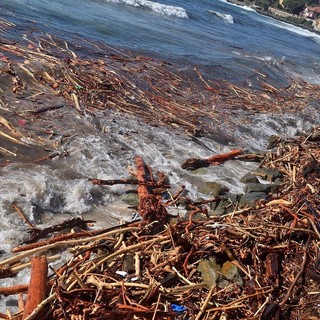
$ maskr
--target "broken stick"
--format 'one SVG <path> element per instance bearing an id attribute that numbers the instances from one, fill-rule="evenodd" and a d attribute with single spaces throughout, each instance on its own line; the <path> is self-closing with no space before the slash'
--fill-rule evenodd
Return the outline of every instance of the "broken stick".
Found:
<path id="1" fill-rule="evenodd" d="M 236 149 L 224 154 L 222 154 L 216 155 L 206 159 L 202 159 L 192 158 L 186 160 L 181 166 L 184 169 L 189 170 L 193 170 L 204 167 L 208 167 L 210 165 L 218 165 L 226 161 L 234 158 L 243 153 L 243 150 L 239 149 Z"/>

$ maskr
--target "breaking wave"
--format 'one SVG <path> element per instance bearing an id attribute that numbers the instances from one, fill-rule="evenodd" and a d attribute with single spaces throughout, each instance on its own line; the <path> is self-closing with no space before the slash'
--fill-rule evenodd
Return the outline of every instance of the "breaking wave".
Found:
<path id="1" fill-rule="evenodd" d="M 135 7 L 138 7 L 148 9 L 159 14 L 162 14 L 168 16 L 174 16 L 180 18 L 188 18 L 187 12 L 184 8 L 175 6 L 167 5 L 152 1 L 146 0 L 105 0 L 108 2 L 123 4 Z"/>
<path id="2" fill-rule="evenodd" d="M 229 23 L 233 24 L 234 22 L 233 16 L 229 14 L 226 14 L 211 10 L 209 10 L 209 13 L 218 17 L 224 20 Z"/>

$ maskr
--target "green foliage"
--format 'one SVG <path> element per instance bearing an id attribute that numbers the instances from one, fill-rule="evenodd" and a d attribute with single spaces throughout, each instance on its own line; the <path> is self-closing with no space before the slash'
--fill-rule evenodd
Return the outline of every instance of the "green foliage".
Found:
<path id="1" fill-rule="evenodd" d="M 285 0 L 283 3 L 285 9 L 289 12 L 293 14 L 297 14 L 297 15 L 304 9 L 306 4 L 306 0 Z"/>
<path id="2" fill-rule="evenodd" d="M 315 6 L 320 5 L 320 0 L 306 0 L 306 6 Z"/>
<path id="3" fill-rule="evenodd" d="M 286 20 L 287 22 L 297 25 L 302 25 L 306 27 L 310 27 L 311 29 L 312 25 L 312 21 L 307 20 L 303 18 L 291 17 L 287 17 Z"/>

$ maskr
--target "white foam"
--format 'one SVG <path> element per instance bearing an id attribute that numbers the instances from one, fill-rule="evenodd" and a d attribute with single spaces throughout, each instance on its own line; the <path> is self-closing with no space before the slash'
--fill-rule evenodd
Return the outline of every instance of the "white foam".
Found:
<path id="1" fill-rule="evenodd" d="M 167 5 L 152 1 L 146 0 L 105 0 L 108 2 L 123 4 L 129 5 L 135 7 L 139 7 L 149 9 L 156 13 L 168 16 L 174 16 L 180 18 L 188 18 L 187 12 L 184 8 L 175 6 Z"/>
<path id="2" fill-rule="evenodd" d="M 229 23 L 233 24 L 234 22 L 233 16 L 229 14 L 227 14 L 221 13 L 217 11 L 209 10 L 209 14 L 210 13 L 224 20 Z"/>
<path id="3" fill-rule="evenodd" d="M 235 4 L 235 3 L 230 2 L 226 0 L 218 0 L 224 3 L 228 3 L 226 4 L 237 7 L 246 11 L 256 12 L 257 14 L 256 10 L 249 6 L 245 6 L 244 4 L 244 6 Z"/>
<path id="4" fill-rule="evenodd" d="M 275 26 L 282 29 L 285 29 L 291 32 L 298 34 L 298 35 L 311 38 L 316 42 L 320 44 L 320 35 L 310 31 L 296 26 L 282 21 L 279 21 L 270 17 L 263 17 L 265 18 L 264 22 L 271 25 Z"/>

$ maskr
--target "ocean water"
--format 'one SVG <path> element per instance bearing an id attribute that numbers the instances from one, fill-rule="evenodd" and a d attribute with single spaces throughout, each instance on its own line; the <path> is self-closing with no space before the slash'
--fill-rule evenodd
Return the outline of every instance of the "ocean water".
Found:
<path id="1" fill-rule="evenodd" d="M 46 30 L 58 32 L 67 38 L 78 35 L 91 39 L 98 40 L 113 46 L 134 50 L 177 62 L 186 67 L 201 66 L 208 77 L 223 78 L 240 82 L 256 75 L 255 71 L 262 72 L 275 81 L 282 79 L 281 72 L 287 71 L 306 76 L 309 80 L 320 82 L 320 35 L 293 26 L 262 15 L 247 7 L 241 7 L 219 0 L 164 0 L 160 1 L 138 0 L 11 0 L 1 0 L 0 7 L 3 12 L 14 13 L 19 20 L 24 19 L 28 28 L 28 21 L 37 21 Z"/>
<path id="2" fill-rule="evenodd" d="M 256 164 L 236 161 L 231 161 L 221 166 L 207 168 L 201 174 L 182 170 L 180 165 L 185 159 L 195 157 L 208 157 L 215 153 L 227 152 L 234 148 L 243 148 L 249 151 L 264 150 L 267 138 L 271 135 L 292 136 L 320 123 L 319 107 L 311 106 L 302 114 L 242 114 L 238 118 L 239 125 L 232 128 L 233 142 L 223 144 L 212 137 L 199 138 L 211 151 L 201 146 L 181 132 L 174 132 L 168 128 L 154 127 L 128 116 L 103 112 L 94 116 L 88 114 L 83 117 L 74 115 L 77 124 L 69 128 L 70 141 L 61 148 L 70 154 L 67 158 L 55 158 L 45 164 L 28 165 L 19 162 L 0 169 L 0 249 L 4 257 L 10 255 L 10 248 L 26 238 L 26 227 L 13 209 L 11 204 L 17 204 L 38 227 L 47 226 L 71 217 L 82 215 L 86 218 L 97 220 L 97 226 L 115 225 L 122 219 L 130 220 L 132 211 L 121 199 L 123 193 L 135 188 L 119 186 L 101 188 L 90 183 L 89 178 L 108 179 L 127 178 L 136 155 L 141 155 L 153 169 L 162 171 L 169 176 L 173 195 L 182 185 L 186 185 L 187 195 L 194 200 L 202 196 L 198 187 L 209 181 L 222 182 L 233 192 L 241 194 L 243 186 L 239 180 L 245 173 L 255 168 Z M 248 86 L 264 74 L 269 82 L 280 85 L 287 83 L 289 77 L 301 76 L 311 82 L 320 83 L 320 36 L 316 34 L 261 15 L 246 7 L 241 7 L 219 0 L 166 0 L 160 1 L 130 0 L 0 0 L 0 17 L 16 23 L 16 29 L 7 31 L 12 38 L 31 33 L 49 33 L 69 41 L 96 41 L 118 48 L 147 55 L 172 62 L 175 67 L 183 72 L 190 70 L 197 66 L 206 77 L 232 81 Z M 24 283 L 28 280 L 28 271 L 24 271 L 16 278 L 0 281 L 0 285 Z M 11 302 L 0 298 L 0 312 L 10 307 Z M 231 130 L 221 122 L 217 124 L 217 131 Z M 250 127 L 243 126 L 246 119 L 252 123 Z M 81 132 L 76 128 L 81 124 Z"/>

